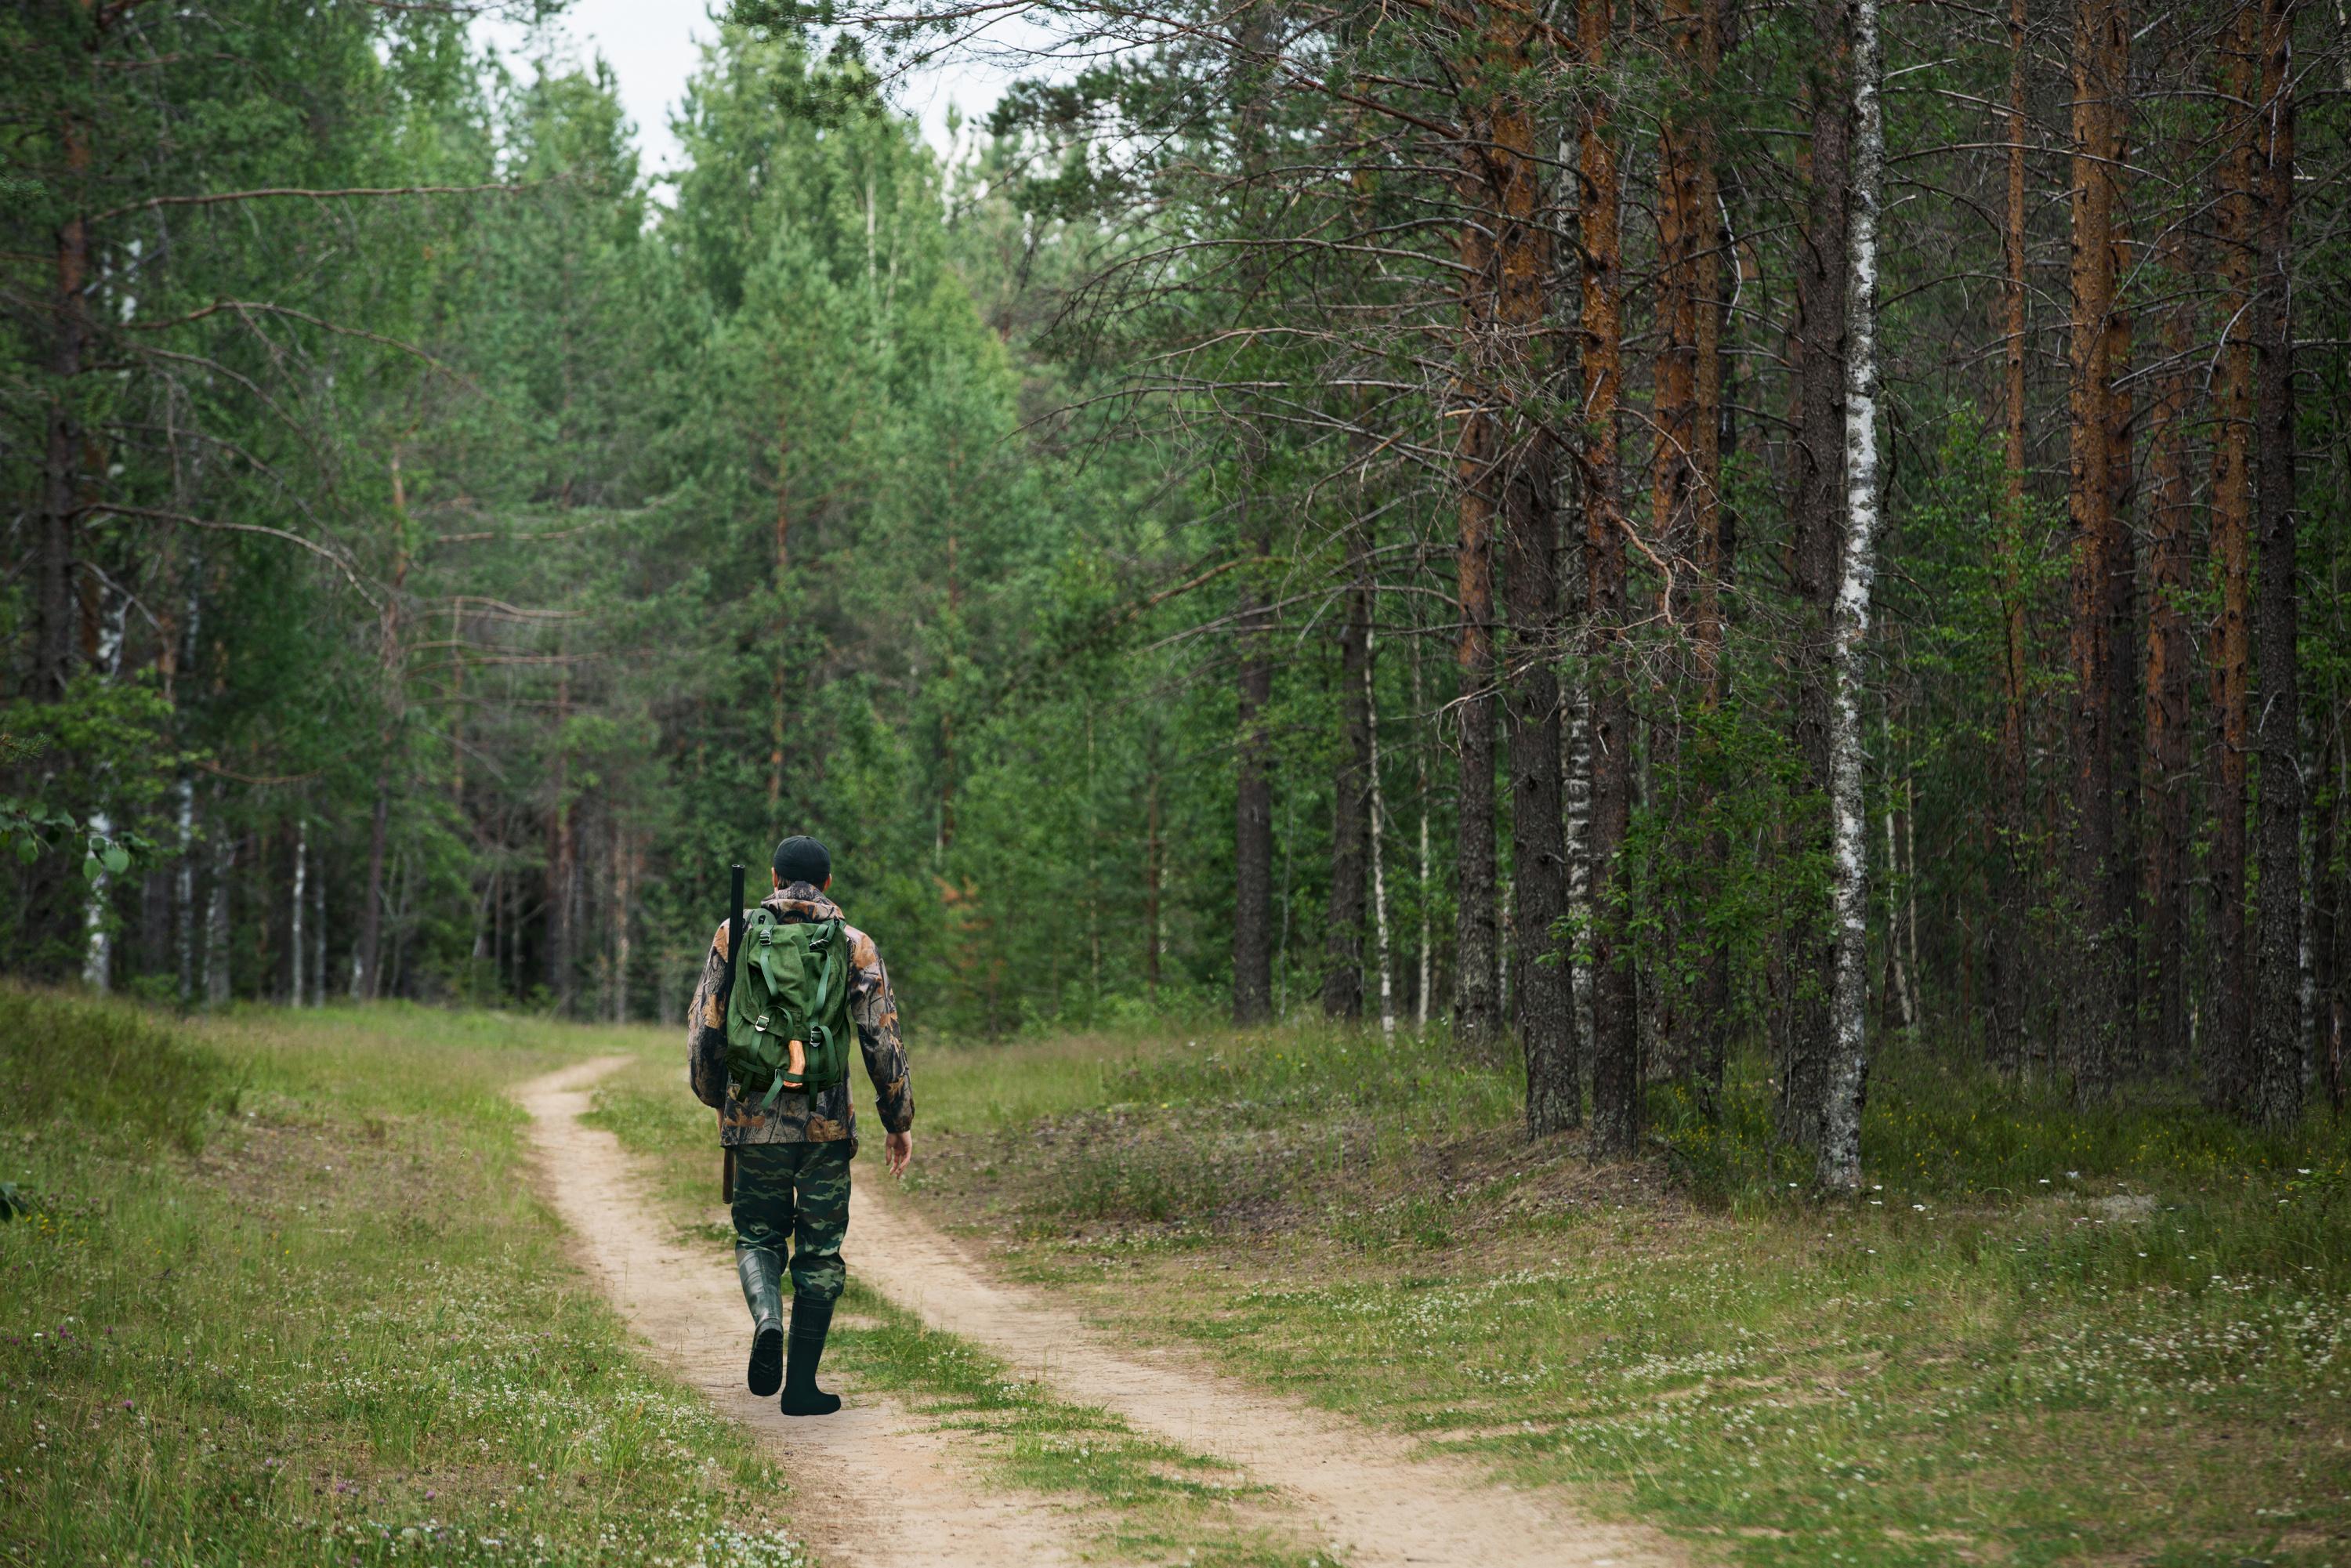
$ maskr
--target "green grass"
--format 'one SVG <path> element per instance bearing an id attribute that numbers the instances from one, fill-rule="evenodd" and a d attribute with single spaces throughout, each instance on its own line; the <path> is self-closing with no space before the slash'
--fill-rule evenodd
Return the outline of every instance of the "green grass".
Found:
<path id="1" fill-rule="evenodd" d="M 929 1328 L 852 1280 L 838 1334 L 840 1360 L 862 1387 L 890 1391 L 949 1428 L 977 1437 L 998 1479 L 1078 1509 L 1096 1541 L 1128 1560 L 1193 1563 L 1217 1568 L 1341 1568 L 1330 1552 L 1301 1547 L 1289 1538 L 1261 1484 L 1207 1458 L 1139 1433 L 1112 1412 L 1061 1401 L 959 1336 Z"/>
<path id="2" fill-rule="evenodd" d="M 826 1360 L 865 1390 L 889 1393 L 944 1428 L 967 1436 L 991 1479 L 1071 1509 L 1095 1544 L 1128 1560 L 1186 1562 L 1215 1568 L 1341 1568 L 1330 1551 L 1298 1544 L 1263 1487 L 1238 1471 L 1135 1430 L 1113 1412 L 1062 1401 L 961 1336 L 929 1328 L 862 1283 L 853 1270 Z M 653 1166 L 653 1191 L 680 1231 L 711 1247 L 713 1275 L 723 1274 L 732 1228 L 714 1221 L 718 1191 L 716 1138 L 711 1115 L 681 1082 L 676 1042 L 663 1040 L 599 1086 L 588 1121 L 611 1130 Z M 953 1103 L 976 1103 L 1011 1116 L 1078 1103 L 1097 1083 L 1095 1042 L 1078 1040 L 1040 1048 L 1033 1058 L 1059 1062 L 1054 1074 L 997 1073 L 1001 1058 L 960 1054 L 936 1058 L 921 1092 Z M 855 1180 L 887 1179 L 871 1152 L 860 1155 Z"/>
<path id="3" fill-rule="evenodd" d="M 2351 1564 L 2351 1137 L 2322 1116 L 2294 1139 L 2259 1139 L 2175 1099 L 2084 1119 L 2057 1098 L 1905 1058 L 1876 1065 L 1864 1142 L 1872 1190 L 1850 1204 L 1821 1205 L 1767 1135 L 1770 1085 L 1752 1063 L 1731 1083 L 1719 1126 L 1659 1089 L 1653 1159 L 1593 1167 L 1572 1140 L 1530 1147 L 1518 1131 L 1515 1074 L 1406 1040 L 1304 1029 L 916 1053 L 914 1080 L 929 1132 L 912 1185 L 944 1221 L 992 1232 L 1019 1269 L 1124 1333 L 1210 1346 L 1221 1363 L 1270 1386 L 1479 1458 L 1514 1484 L 1567 1484 L 1597 1511 L 1656 1521 L 1712 1553 L 1750 1564 L 2004 1563 Z"/>
<path id="4" fill-rule="evenodd" d="M 61 1564 L 790 1563 L 800 1560 L 785 1538 L 780 1479 L 750 1442 L 684 1389 L 638 1366 L 618 1322 L 577 1272 L 556 1223 L 530 1194 L 507 1084 L 585 1052 L 635 1040 L 528 1020 L 394 1008 L 294 1014 L 252 1009 L 207 1023 L 0 988 L 0 1168 L 36 1205 L 0 1239 L 0 1562 Z"/>

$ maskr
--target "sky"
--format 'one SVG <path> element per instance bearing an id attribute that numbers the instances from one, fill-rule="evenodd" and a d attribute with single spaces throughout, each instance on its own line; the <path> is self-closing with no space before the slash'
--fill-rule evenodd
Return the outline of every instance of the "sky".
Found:
<path id="1" fill-rule="evenodd" d="M 615 72 L 624 110 L 636 125 L 646 172 L 672 172 L 680 161 L 679 144 L 668 127 L 669 115 L 682 99 L 686 80 L 699 63 L 698 44 L 716 38 L 717 28 L 701 5 L 668 0 L 576 0 L 547 28 L 559 53 L 583 64 L 600 53 Z M 959 108 L 967 123 L 982 120 L 1017 73 L 986 62 L 960 61 L 911 75 L 893 95 L 900 106 L 919 119 L 925 139 L 944 155 L 950 151 L 946 121 L 950 107 Z M 477 34 L 516 62 L 529 57 L 530 28 L 493 16 L 476 22 Z"/>

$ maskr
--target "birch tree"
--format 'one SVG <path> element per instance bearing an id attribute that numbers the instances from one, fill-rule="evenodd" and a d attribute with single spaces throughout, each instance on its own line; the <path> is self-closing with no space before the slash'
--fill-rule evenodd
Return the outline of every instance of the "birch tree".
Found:
<path id="1" fill-rule="evenodd" d="M 1864 800 L 1863 650 L 1869 622 L 1880 494 L 1877 430 L 1879 374 L 1877 338 L 1878 225 L 1886 157 L 1880 93 L 1882 61 L 1877 0 L 1852 0 L 1853 160 L 1851 168 L 1845 329 L 1844 538 L 1833 632 L 1833 695 L 1830 743 L 1834 850 L 1832 891 L 1834 955 L 1831 1014 L 1833 1040 L 1816 1180 L 1829 1190 L 1852 1191 L 1860 1186 L 1860 1121 L 1866 1058 L 1867 826 Z"/>

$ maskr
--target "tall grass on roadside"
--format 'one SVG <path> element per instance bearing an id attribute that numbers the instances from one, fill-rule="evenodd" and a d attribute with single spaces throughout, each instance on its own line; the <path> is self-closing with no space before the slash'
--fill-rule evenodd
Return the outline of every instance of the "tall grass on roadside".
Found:
<path id="1" fill-rule="evenodd" d="M 690 1393 L 637 1364 L 620 1324 L 576 1271 L 562 1231 L 532 1196 L 506 1084 L 611 1038 L 537 1021 L 383 1009 L 289 1014 L 246 1008 L 222 1020 L 181 1020 L 110 1004 L 0 988 L 0 1169 L 33 1197 L 30 1220 L 0 1227 L 0 1562 L 193 1567 L 373 1563 L 760 1565 L 801 1563 L 777 1510 L 782 1483 L 749 1440 Z"/>
<path id="2" fill-rule="evenodd" d="M 1301 1397 L 1482 1459 L 1513 1484 L 1574 1484 L 1591 1507 L 1670 1527 L 1706 1552 L 1753 1565 L 2141 1563 L 2172 1568 L 2257 1560 L 2285 1568 L 2344 1568 L 2351 1527 L 2351 1224 L 2344 1178 L 2351 1129 L 2321 1112 L 2284 1139 L 2252 1134 L 2179 1099 L 2152 1110 L 2079 1116 L 2064 1098 L 1903 1051 L 1875 1062 L 1863 1137 L 1868 1192 L 1823 1201 L 1806 1160 L 1772 1144 L 1767 1064 L 1739 1062 L 1715 1122 L 1670 1085 L 1655 1089 L 1646 1157 L 1595 1166 L 1577 1137 L 1527 1142 L 1514 1068 L 1320 1025 L 1123 1040 L 1089 1057 L 1040 1044 L 937 1051 L 917 1063 L 917 1093 L 949 1133 L 927 1145 L 916 1189 L 945 1223 L 989 1231 L 992 1257 L 1129 1334 L 1210 1346 L 1221 1365 Z"/>
<path id="3" fill-rule="evenodd" d="M 209 1117 L 235 1113 L 237 1095 L 236 1076 L 218 1053 L 197 1041 L 191 1027 L 123 1003 L 103 1004 L 0 986 L 0 1124 L 19 1126 L 71 1124 L 89 1134 L 113 1134 L 129 1128 L 139 1141 L 159 1136 L 191 1153 L 201 1147 Z"/>

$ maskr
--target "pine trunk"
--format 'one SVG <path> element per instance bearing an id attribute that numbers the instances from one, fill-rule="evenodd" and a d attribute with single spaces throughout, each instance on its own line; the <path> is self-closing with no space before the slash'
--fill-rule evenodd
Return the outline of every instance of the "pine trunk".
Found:
<path id="1" fill-rule="evenodd" d="M 2217 214 L 2220 319 L 2225 324 L 2214 398 L 2214 466 L 2211 506 L 2212 551 L 2220 590 L 2219 621 L 2210 641 L 2217 727 L 2209 874 L 2213 904 L 2215 1016 L 2203 1049 L 2206 1099 L 2216 1108 L 2235 1111 L 2248 1104 L 2252 1080 L 2250 1054 L 2250 968 L 2246 918 L 2248 761 L 2252 747 L 2250 619 L 2252 474 L 2254 370 L 2251 291 L 2255 238 L 2256 129 L 2258 14 L 2249 0 L 2241 0 L 2221 43 L 2223 101 L 2229 101 Z"/>
<path id="2" fill-rule="evenodd" d="M 1270 739 L 1265 712 L 1270 697 L 1271 664 L 1266 643 L 1267 618 L 1255 580 L 1245 579 L 1238 618 L 1240 646 L 1237 680 L 1237 766 L 1232 1014 L 1236 1024 L 1264 1023 L 1271 1015 L 1272 915 L 1272 843 Z M 1265 541 L 1249 533 L 1245 511 L 1243 533 L 1251 552 L 1261 558 L 1268 553 Z"/>
<path id="3" fill-rule="evenodd" d="M 1460 494 L 1457 568 L 1459 620 L 1457 644 L 1459 741 L 1457 810 L 1455 1039 L 1467 1047 L 1480 1048 L 1497 1037 L 1500 1029 L 1497 889 L 1494 715 L 1492 704 L 1494 604 L 1492 574 L 1497 479 L 1500 458 L 1500 427 L 1471 371 L 1466 371 L 1458 395 L 1467 402 L 1456 456 Z M 1491 235 L 1474 224 L 1465 228 L 1459 249 L 1466 284 L 1465 316 L 1473 346 L 1490 311 Z"/>
<path id="4" fill-rule="evenodd" d="M 89 336 L 87 290 L 89 254 L 88 225 L 80 214 L 68 217 L 57 232 L 48 370 L 55 382 L 46 419 L 43 484 L 36 544 L 36 643 L 30 691 L 40 701 L 60 697 L 76 668 L 78 609 L 75 591 L 73 552 L 74 526 L 80 502 L 82 432 L 72 403 Z M 85 126 L 69 115 L 62 122 L 63 160 L 69 180 L 78 186 L 91 160 Z"/>
<path id="5" fill-rule="evenodd" d="M 2316 775 L 2322 789 L 2314 812 L 2313 949 L 2315 1075 L 2318 1086 L 2331 1111 L 2339 1115 L 2346 1103 L 2346 968 L 2343 949 L 2346 932 L 2342 819 L 2346 805 L 2346 743 L 2342 716 L 2337 715 L 2328 726 Z"/>
<path id="6" fill-rule="evenodd" d="M 379 995 L 384 874 L 388 835 L 390 778 L 388 770 L 380 768 L 376 778 L 370 829 L 368 867 L 350 993 L 354 1000 L 372 1000 Z"/>
<path id="7" fill-rule="evenodd" d="M 2190 831 L 2189 807 L 2190 643 L 2185 612 L 2192 556 L 2192 512 L 2186 423 L 2189 416 L 2194 355 L 2188 305 L 2177 301 L 2165 311 L 2163 350 L 2165 370 L 2156 382 L 2148 412 L 2148 591 L 2145 674 L 2144 886 L 2147 945 L 2139 970 L 2152 997 L 2150 1064 L 2158 1072 L 2179 1071 L 2188 1060 L 2186 895 Z M 2173 223 L 2158 245 L 2164 291 L 2183 301 L 2194 287 L 2184 225 Z"/>
<path id="8" fill-rule="evenodd" d="M 1667 0 L 1662 15 L 1666 43 L 1687 101 L 1667 107 L 1659 131 L 1660 340 L 1654 375 L 1653 527 L 1674 570 L 1665 609 L 1676 625 L 1687 625 L 1692 653 L 1691 695 L 1699 709 L 1712 711 L 1718 701 L 1723 644 L 1719 527 L 1720 314 L 1717 301 L 1720 240 L 1710 96 L 1719 55 L 1718 0 Z M 1667 1050 L 1677 1073 L 1702 1082 L 1719 1055 L 1723 1019 L 1716 986 L 1724 956 L 1702 929 L 1695 936 L 1678 929 L 1668 936 L 1669 976 L 1682 970 L 1681 955 L 1694 946 L 1693 985 L 1668 978 Z M 1688 815 L 1707 814 L 1704 757 L 1684 758 L 1687 740 L 1679 705 L 1660 732 Z M 1702 849 L 1708 881 L 1719 873 L 1725 846 L 1711 841 Z"/>
<path id="9" fill-rule="evenodd" d="M 1548 382 L 1550 356 L 1542 336 L 1550 306 L 1552 248 L 1531 109 L 1506 84 L 1526 68 L 1530 29 L 1521 18 L 1489 12 L 1486 66 L 1497 84 L 1475 121 L 1462 183 L 1477 212 L 1484 275 L 1472 284 L 1479 308 L 1472 316 L 1472 406 L 1491 465 L 1473 478 L 1480 496 L 1499 496 L 1510 638 L 1503 702 L 1507 713 L 1513 865 L 1509 973 L 1527 1074 L 1526 1115 L 1530 1135 L 1544 1135 L 1581 1122 L 1581 1097 L 1569 978 L 1556 934 L 1566 911 L 1556 638 L 1559 625 L 1558 533 L 1552 446 L 1541 422 L 1523 413 Z"/>
<path id="10" fill-rule="evenodd" d="M 2007 156 L 2003 243 L 2005 275 L 2002 298 L 2004 472 L 2007 514 L 1999 531 L 2002 623 L 1998 814 L 1994 822 L 1994 934 L 1989 949 L 1992 996 L 1991 1056 L 1995 1064 L 2013 1072 L 2022 1065 L 2026 986 L 2033 967 L 2027 956 L 2029 890 L 2026 682 L 2026 626 L 2020 532 L 2026 516 L 2027 437 L 2026 330 L 2026 110 L 2029 67 L 2026 0 L 2011 0 L 2007 28 L 2011 67 L 2006 120 Z"/>
<path id="11" fill-rule="evenodd" d="M 1579 224 L 1582 255 L 1581 298 L 1586 594 L 1590 625 L 1591 797 L 1588 848 L 1593 904 L 1593 1152 L 1600 1156 L 1626 1157 L 1636 1151 L 1642 1124 L 1644 1082 L 1635 978 L 1631 948 L 1625 854 L 1632 802 L 1632 729 L 1625 643 L 1626 601 L 1625 525 L 1620 492 L 1617 424 L 1622 385 L 1622 289 L 1621 215 L 1615 150 L 1610 136 L 1612 104 L 1596 90 L 1586 100 L 1579 123 Z M 1605 80 L 1613 12 L 1609 0 L 1581 0 L 1578 48 L 1590 81 Z"/>
<path id="12" fill-rule="evenodd" d="M 2120 0 L 2084 0 L 2077 9 L 2073 47 L 2073 117 L 2068 511 L 2071 538 L 2069 661 L 2074 684 L 2069 697 L 2070 817 L 2069 898 L 2082 967 L 2071 986 L 2067 1039 L 2077 1099 L 2098 1102 L 2111 1092 L 2119 989 L 2114 971 L 2119 932 L 2110 906 L 2108 879 L 2115 855 L 2113 788 L 2111 570 L 2119 528 L 2111 482 L 2115 267 L 2114 240 L 2119 84 L 2114 67 L 2126 43 Z"/>
<path id="13" fill-rule="evenodd" d="M 548 941 L 546 957 L 546 982 L 559 1017 L 570 1015 L 576 989 L 574 895 L 576 874 L 576 833 L 570 790 L 569 751 L 559 747 L 553 773 L 547 883 Z M 560 736 L 569 717 L 570 689 L 569 665 L 560 666 L 555 711 L 556 733 Z"/>
<path id="14" fill-rule="evenodd" d="M 2255 1120 L 2273 1130 L 2291 1127 L 2301 1116 L 2303 1088 L 2301 1051 L 2302 821 L 2293 350 L 2290 276 L 2295 113 L 2291 50 L 2294 0 L 2264 0 L 2262 16 L 2259 188 L 2260 217 L 2255 315 L 2257 339 L 2256 478 L 2260 684 L 2259 926 L 2251 1018 Z"/>
<path id="15" fill-rule="evenodd" d="M 1848 201 L 1851 150 L 1850 52 L 1845 0 L 1819 0 L 1814 12 L 1818 48 L 1812 86 L 1809 204 L 1797 270 L 1799 428 L 1793 440 L 1792 566 L 1799 612 L 1795 734 L 1807 784 L 1825 800 L 1831 797 L 1834 602 L 1842 563 L 1845 434 L 1844 334 L 1849 273 Z M 1834 1050 L 1830 1007 L 1835 950 L 1826 888 L 1814 891 L 1789 939 L 1777 1122 L 1778 1136 L 1795 1146 L 1821 1150 Z M 1794 850 L 1827 861 L 1833 848 L 1829 821 L 1813 818 L 1797 825 Z"/>

